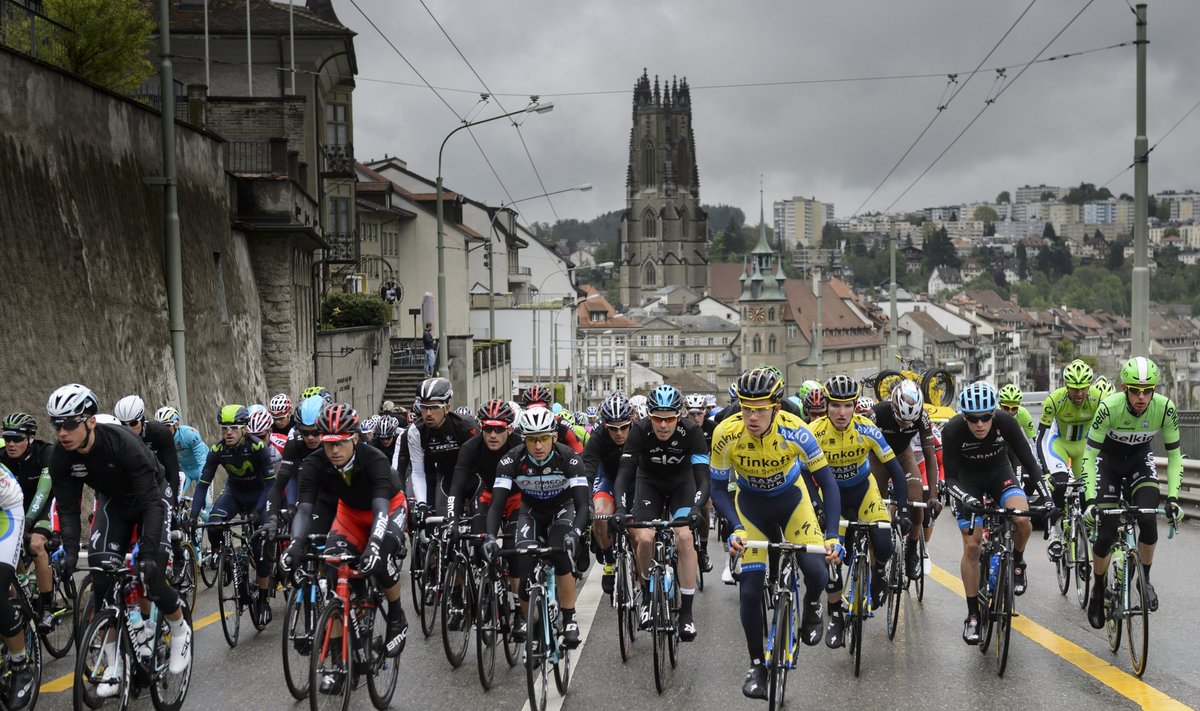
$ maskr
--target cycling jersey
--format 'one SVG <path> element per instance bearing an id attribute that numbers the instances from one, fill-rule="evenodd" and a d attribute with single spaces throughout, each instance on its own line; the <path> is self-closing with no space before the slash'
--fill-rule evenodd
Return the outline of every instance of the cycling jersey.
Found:
<path id="1" fill-rule="evenodd" d="M 652 419 L 648 417 L 633 423 L 623 448 L 614 489 L 614 500 L 621 502 L 636 474 L 639 492 L 645 481 L 662 494 L 694 485 L 694 495 L 689 494 L 690 506 L 702 507 L 709 495 L 710 482 L 709 465 L 710 456 L 701 429 L 687 418 L 677 418 L 674 431 L 667 441 L 660 440 L 654 433 Z M 683 503 L 673 497 L 672 505 Z M 655 500 L 651 499 L 650 508 L 654 508 Z M 638 494 L 640 500 L 645 498 Z"/>
<path id="2" fill-rule="evenodd" d="M 1038 465 L 1029 444 L 1016 420 L 1011 414 L 998 410 L 993 413 L 992 425 L 983 439 L 977 439 L 971 432 L 964 416 L 960 414 L 953 416 L 942 429 L 944 474 L 947 489 L 954 498 L 960 500 L 968 496 L 979 498 L 984 494 L 990 495 L 1003 506 L 1007 498 L 1016 495 L 1025 496 L 1024 491 L 1016 480 L 1009 462 L 1008 452 L 1011 447 L 1023 467 L 1025 478 L 1040 480 Z M 966 528 L 965 519 L 960 518 L 960 527 Z"/>
<path id="3" fill-rule="evenodd" d="M 585 470 L 594 496 L 599 495 L 612 499 L 614 480 L 618 472 L 622 448 L 613 442 L 607 427 L 601 425 L 592 435 L 582 454 Z"/>
<path id="4" fill-rule="evenodd" d="M 906 488 L 904 475 L 895 459 L 895 454 L 877 426 L 864 416 L 855 414 L 845 430 L 838 431 L 828 417 L 819 418 L 810 426 L 811 430 L 826 458 L 839 487 L 845 490 L 857 487 L 870 476 L 869 454 L 874 454 L 881 463 L 887 466 L 892 476 L 894 494 L 898 507 L 906 506 Z"/>
<path id="5" fill-rule="evenodd" d="M 935 457 L 938 467 L 938 481 L 944 481 L 944 470 L 942 466 L 943 452 L 943 443 L 941 429 L 934 425 L 932 431 L 934 443 Z M 924 458 L 923 448 L 918 446 L 919 441 L 914 439 L 911 445 L 912 450 L 920 471 L 923 486 L 930 486 Z"/>
<path id="6" fill-rule="evenodd" d="M 203 506 L 206 493 L 212 482 L 218 465 L 224 468 L 227 474 L 226 489 L 235 491 L 243 497 L 252 492 L 261 492 L 256 509 L 265 505 L 274 475 L 271 471 L 271 460 L 268 450 L 270 446 L 248 433 L 233 445 L 226 445 L 222 440 L 211 446 L 192 504 L 192 515 L 195 519 Z"/>
<path id="7" fill-rule="evenodd" d="M 286 493 L 302 462 L 310 455 L 322 449 L 319 443 L 315 447 L 309 448 L 303 438 L 291 440 L 286 444 L 268 494 L 265 512 L 267 516 L 274 516 L 283 508 L 285 499 L 293 496 Z M 332 504 L 336 504 L 336 497 L 331 494 L 325 494 L 320 498 Z"/>
<path id="8" fill-rule="evenodd" d="M 1018 405 L 1015 415 L 1016 420 L 1027 438 L 1034 440 L 1036 436 L 1036 428 L 1029 410 L 1022 405 Z"/>
<path id="9" fill-rule="evenodd" d="M 1162 394 L 1155 393 L 1142 414 L 1136 416 L 1129 407 L 1125 393 L 1114 393 L 1099 403 L 1088 433 L 1083 461 L 1087 499 L 1095 499 L 1097 494 L 1097 460 L 1101 457 L 1120 467 L 1135 469 L 1150 456 L 1152 439 L 1161 432 L 1168 460 L 1168 497 L 1178 497 L 1181 484 L 1182 460 L 1177 409 L 1174 402 Z"/>
<path id="10" fill-rule="evenodd" d="M 1060 387 L 1049 395 L 1043 403 L 1036 441 L 1037 452 L 1043 471 L 1054 473 L 1070 470 L 1076 477 L 1082 474 L 1081 462 L 1085 447 L 1085 438 L 1099 401 L 1094 389 L 1090 390 L 1080 406 L 1076 406 L 1070 401 L 1067 388 Z"/>
<path id="11" fill-rule="evenodd" d="M 559 419 L 557 426 L 558 441 L 565 444 L 574 452 L 578 454 L 583 452 L 584 447 L 584 443 L 573 428 Z"/>
<path id="12" fill-rule="evenodd" d="M 453 412 L 447 412 L 441 425 L 434 430 L 421 421 L 409 427 L 406 434 L 408 446 L 407 452 L 412 468 L 411 480 L 414 497 L 418 504 L 423 503 L 427 505 L 442 504 L 442 500 L 434 501 L 430 499 L 429 485 L 431 481 L 445 497 L 457 461 L 460 448 L 468 440 L 480 432 L 476 421 Z"/>
<path id="13" fill-rule="evenodd" d="M 523 441 L 520 436 L 510 432 L 506 442 L 497 450 L 491 450 L 485 443 L 483 434 L 476 435 L 466 442 L 461 449 L 449 488 L 446 516 L 452 519 L 471 510 L 471 499 L 478 495 L 481 501 L 487 493 L 485 504 L 491 504 L 491 491 L 501 459 L 509 452 L 522 445 Z"/>
<path id="14" fill-rule="evenodd" d="M 522 508 L 539 513 L 551 512 L 567 504 L 574 504 L 573 526 L 577 530 L 584 530 L 590 517 L 587 480 L 583 465 L 578 456 L 568 446 L 556 442 L 549 456 L 544 463 L 534 462 L 522 444 L 506 453 L 499 461 L 492 489 L 492 500 L 488 513 L 487 531 L 495 534 L 499 529 L 508 499 L 514 491 L 520 491 Z"/>
<path id="15" fill-rule="evenodd" d="M 282 427 L 278 427 L 273 424 L 271 428 L 268 432 L 268 436 L 265 440 L 272 446 L 282 455 L 283 450 L 288 442 L 299 438 L 290 420 L 288 424 Z"/>
<path id="16" fill-rule="evenodd" d="M 300 465 L 299 482 L 299 503 L 313 504 L 323 492 L 330 492 L 338 499 L 339 505 L 366 511 L 372 510 L 372 501 L 376 499 L 391 500 L 397 493 L 390 476 L 390 466 L 385 457 L 376 449 L 365 443 L 359 443 L 354 450 L 354 454 L 346 465 L 339 469 L 331 464 L 323 448 L 319 448 Z"/>
<path id="17" fill-rule="evenodd" d="M 171 490 L 170 494 L 173 501 L 177 500 L 178 494 L 180 467 L 173 435 L 167 426 L 158 422 L 143 421 L 142 425 L 141 438 L 154 454 L 163 466 L 167 483 Z"/>
<path id="18" fill-rule="evenodd" d="M 25 521 L 33 522 L 48 517 L 49 511 L 50 492 L 52 484 L 49 469 L 50 454 L 54 446 L 45 441 L 30 439 L 25 454 L 16 460 L 11 460 L 0 447 L 0 463 L 6 467 L 16 479 L 23 493 L 23 499 L 25 507 Z"/>
<path id="19" fill-rule="evenodd" d="M 176 429 L 173 439 L 175 449 L 180 468 L 189 480 L 193 482 L 198 482 L 208 455 L 209 447 L 203 440 L 197 429 L 191 426 L 179 425 Z"/>

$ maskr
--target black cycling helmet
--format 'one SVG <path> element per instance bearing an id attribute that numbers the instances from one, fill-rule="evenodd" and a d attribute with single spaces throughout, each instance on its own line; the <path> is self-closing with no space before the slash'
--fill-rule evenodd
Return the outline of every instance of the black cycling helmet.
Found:
<path id="1" fill-rule="evenodd" d="M 857 381 L 844 374 L 840 374 L 831 377 L 827 380 L 823 388 L 827 398 L 831 401 L 837 402 L 856 401 L 859 396 L 859 386 Z"/>
<path id="2" fill-rule="evenodd" d="M 781 401 L 784 389 L 784 385 L 776 370 L 769 368 L 756 368 L 745 372 L 741 375 L 734 386 L 740 402 L 758 401 L 767 400 L 774 404 Z"/>
<path id="3" fill-rule="evenodd" d="M 553 397 L 549 389 L 541 385 L 532 385 L 521 393 L 522 400 L 521 403 L 522 407 L 528 407 L 539 404 L 549 408 L 553 401 Z"/>
<path id="4" fill-rule="evenodd" d="M 602 404 L 599 410 L 599 415 L 602 421 L 606 423 L 623 422 L 632 419 L 633 415 L 633 408 L 625 394 L 619 391 L 611 394 Z"/>
<path id="5" fill-rule="evenodd" d="M 507 401 L 499 399 L 493 399 L 484 403 L 477 412 L 477 418 L 482 426 L 494 427 L 511 426 L 517 417 L 511 406 Z"/>
<path id="6" fill-rule="evenodd" d="M 3 431 L 3 435 L 8 436 L 23 436 L 28 438 L 32 438 L 36 435 L 38 427 L 35 419 L 29 414 L 22 412 L 14 412 L 7 416 L 0 427 Z"/>

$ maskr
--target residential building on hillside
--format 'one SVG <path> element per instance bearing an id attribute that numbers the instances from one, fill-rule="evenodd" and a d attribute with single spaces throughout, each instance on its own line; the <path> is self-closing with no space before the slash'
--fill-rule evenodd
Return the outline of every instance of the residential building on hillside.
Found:
<path id="1" fill-rule="evenodd" d="M 634 361 L 659 372 L 687 370 L 709 383 L 711 387 L 723 390 L 740 369 L 730 350 L 739 336 L 740 328 L 738 324 L 720 317 L 695 314 L 667 314 L 651 315 L 635 310 L 629 315 L 642 325 L 633 337 L 630 353 Z"/>
<path id="2" fill-rule="evenodd" d="M 1064 188 L 1039 184 L 1035 186 L 1026 185 L 1021 187 L 1016 190 L 1013 196 L 1013 202 L 1017 204 L 1042 202 L 1045 194 L 1049 193 L 1053 194 L 1053 200 L 1059 200 L 1067 194 L 1068 190 Z"/>
<path id="3" fill-rule="evenodd" d="M 642 325 L 630 318 L 616 313 L 615 309 L 599 291 L 591 286 L 586 285 L 581 288 L 584 294 L 577 308 L 577 344 L 574 362 L 575 384 L 577 389 L 576 408 L 600 404 L 606 396 L 617 390 L 625 391 L 632 381 L 631 342 Z"/>
<path id="4" fill-rule="evenodd" d="M 947 292 L 957 291 L 963 287 L 963 279 L 959 269 L 943 266 L 937 266 L 931 274 L 927 286 L 927 292 L 931 298 Z"/>
<path id="5" fill-rule="evenodd" d="M 792 250 L 800 246 L 812 248 L 819 247 L 823 226 L 834 219 L 834 205 L 818 201 L 813 197 L 808 198 L 797 196 L 790 199 L 775 202 L 773 206 L 774 210 L 774 236 L 777 246 L 785 250 Z"/>
<path id="6" fill-rule="evenodd" d="M 1107 200 L 1090 201 L 1083 204 L 1083 210 L 1082 221 L 1087 224 L 1110 223 L 1115 224 L 1117 220 L 1116 207 L 1118 202 L 1114 197 Z"/>

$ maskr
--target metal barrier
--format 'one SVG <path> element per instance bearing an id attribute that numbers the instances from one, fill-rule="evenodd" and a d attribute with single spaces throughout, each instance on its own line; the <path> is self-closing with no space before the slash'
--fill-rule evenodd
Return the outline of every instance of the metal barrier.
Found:
<path id="1" fill-rule="evenodd" d="M 1179 497 L 1181 503 L 1193 507 L 1200 507 L 1200 461 L 1185 459 L 1183 463 L 1183 469 L 1182 480 Z M 1167 482 L 1166 475 L 1167 459 L 1163 457 L 1155 457 L 1154 461 L 1159 474 L 1160 484 L 1160 490 L 1165 498 L 1167 491 Z M 1188 510 L 1189 517 L 1196 518 L 1198 513 Z"/>

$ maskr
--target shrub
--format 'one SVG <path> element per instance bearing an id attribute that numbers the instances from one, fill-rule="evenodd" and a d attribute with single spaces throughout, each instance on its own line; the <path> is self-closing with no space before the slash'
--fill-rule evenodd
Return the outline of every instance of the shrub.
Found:
<path id="1" fill-rule="evenodd" d="M 322 303 L 321 318 L 323 328 L 345 328 L 367 326 L 379 327 L 387 325 L 390 319 L 391 309 L 387 303 L 376 294 L 332 292 L 325 296 Z"/>

